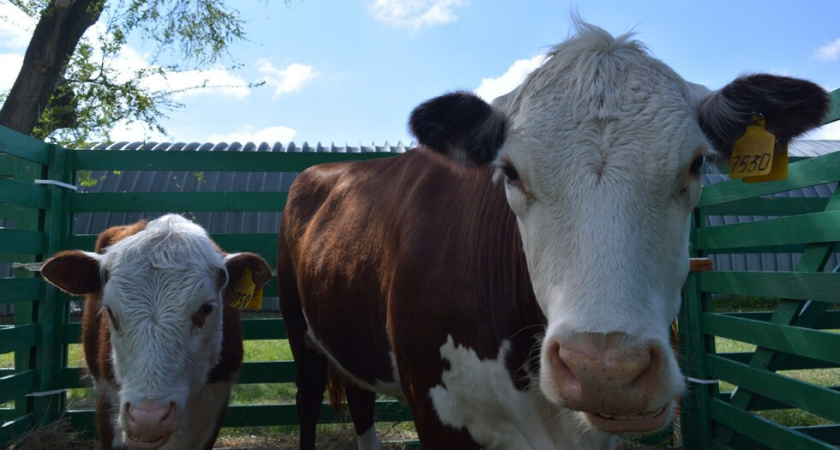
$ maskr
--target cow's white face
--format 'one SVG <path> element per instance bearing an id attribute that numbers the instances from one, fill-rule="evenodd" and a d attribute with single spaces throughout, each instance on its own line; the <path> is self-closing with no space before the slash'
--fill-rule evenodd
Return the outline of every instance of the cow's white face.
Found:
<path id="1" fill-rule="evenodd" d="M 658 420 L 624 420 L 616 431 L 646 431 L 667 421 L 669 404 L 682 388 L 680 373 L 671 349 L 669 329 L 679 310 L 681 289 L 689 268 L 688 242 L 690 214 L 700 196 L 700 166 L 710 147 L 696 119 L 696 103 L 686 82 L 632 45 L 610 53 L 561 47 L 521 88 L 509 107 L 507 137 L 496 159 L 504 176 L 508 203 L 516 215 L 536 297 L 548 323 L 542 352 L 541 387 L 549 400 L 594 414 L 594 421 L 611 417 L 654 417 Z M 617 382 L 596 395 L 586 392 L 588 371 L 600 371 Z M 594 72 L 584 84 L 580 82 L 581 65 Z"/>
<path id="2" fill-rule="evenodd" d="M 739 78 L 716 93 L 686 82 L 627 36 L 615 38 L 595 26 L 576 22 L 578 35 L 557 46 L 518 89 L 488 105 L 470 93 L 456 92 L 427 101 L 413 110 L 409 125 L 422 145 L 468 165 L 497 164 L 511 210 L 515 213 L 536 299 L 548 322 L 542 348 L 539 381 L 542 392 L 552 404 L 576 410 L 587 424 L 606 432 L 651 432 L 665 425 L 670 418 L 672 401 L 682 390 L 682 379 L 670 342 L 669 327 L 678 314 L 681 287 L 687 275 L 690 215 L 700 196 L 700 167 L 706 154 L 728 155 L 755 113 L 762 113 L 779 146 L 819 124 L 829 102 L 824 89 L 804 80 L 761 74 Z"/>
<path id="3" fill-rule="evenodd" d="M 153 221 L 141 232 L 126 238 L 109 247 L 100 262 L 103 275 L 103 313 L 110 317 L 110 335 L 116 382 L 119 386 L 119 415 L 116 419 L 130 444 L 154 441 L 158 436 L 152 428 L 160 425 L 160 435 L 175 441 L 185 422 L 185 415 L 189 413 L 187 406 L 205 385 L 209 373 L 219 360 L 222 343 L 222 327 L 223 289 L 227 282 L 225 259 L 202 228 L 178 216 L 167 216 L 168 220 Z M 143 431 L 145 438 L 131 435 L 134 428 Z"/>

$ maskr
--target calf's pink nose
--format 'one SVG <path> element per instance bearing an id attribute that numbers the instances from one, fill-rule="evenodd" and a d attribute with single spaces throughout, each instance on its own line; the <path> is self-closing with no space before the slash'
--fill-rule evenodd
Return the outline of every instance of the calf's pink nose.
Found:
<path id="1" fill-rule="evenodd" d="M 140 437 L 154 437 L 170 434 L 176 418 L 177 412 L 176 406 L 174 402 L 167 404 L 145 403 L 134 405 L 130 403 L 126 403 L 126 420 L 127 432 L 132 435 Z"/>

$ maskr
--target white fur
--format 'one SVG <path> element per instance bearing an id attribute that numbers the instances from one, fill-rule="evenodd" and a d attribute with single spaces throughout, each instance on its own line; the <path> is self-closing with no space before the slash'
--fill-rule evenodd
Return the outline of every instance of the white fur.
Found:
<path id="1" fill-rule="evenodd" d="M 588 429 L 573 411 L 551 404 L 542 396 L 538 387 L 532 386 L 525 391 L 520 391 L 514 386 L 504 360 L 511 347 L 508 341 L 503 341 L 496 359 L 479 359 L 474 350 L 454 343 L 451 334 L 440 350 L 441 357 L 450 363 L 450 369 L 442 373 L 442 384 L 431 389 L 429 393 L 441 422 L 455 428 L 466 428 L 477 443 L 486 449 L 506 449 L 510 450 L 529 449 L 611 449 L 614 438 Z"/>
<path id="2" fill-rule="evenodd" d="M 615 38 L 588 24 L 578 24 L 579 36 L 556 47 L 542 67 L 534 72 L 506 105 L 509 113 L 508 137 L 497 158 L 516 167 L 521 180 L 505 183 L 508 201 L 517 218 L 535 294 L 548 322 L 543 349 L 541 382 L 547 398 L 558 403 L 546 354 L 550 343 L 560 341 L 565 333 L 599 333 L 622 332 L 635 336 L 640 342 L 653 341 L 666 356 L 660 397 L 665 403 L 681 390 L 681 375 L 669 344 L 668 327 L 678 314 L 681 287 L 688 272 L 689 214 L 699 199 L 700 177 L 686 176 L 691 162 L 709 146 L 696 120 L 695 110 L 701 91 L 645 52 L 642 45 L 625 36 Z"/>
<path id="3" fill-rule="evenodd" d="M 214 392 L 204 392 L 207 375 L 218 361 L 222 343 L 222 295 L 226 274 L 224 257 L 214 245 L 204 229 L 177 215 L 168 215 L 150 222 L 143 231 L 119 241 L 107 249 L 99 262 L 107 278 L 103 293 L 103 309 L 109 308 L 119 322 L 119 332 L 111 325 L 111 340 L 115 373 L 120 389 L 114 404 L 119 411 L 118 430 L 124 430 L 126 401 L 136 405 L 143 402 L 175 403 L 177 407 L 176 431 L 166 448 L 178 448 L 179 434 L 187 433 L 186 446 L 206 430 L 187 431 L 188 427 L 197 425 L 196 420 L 211 420 L 197 428 L 212 428 L 216 418 L 209 419 L 209 414 L 218 410 L 220 397 L 226 388 L 222 386 L 211 387 Z M 196 327 L 191 319 L 206 302 L 214 306 L 202 327 Z"/>
<path id="4" fill-rule="evenodd" d="M 361 435 L 357 436 L 357 444 L 359 450 L 377 450 L 381 449 L 376 433 L 375 427 L 371 426 L 366 432 Z"/>

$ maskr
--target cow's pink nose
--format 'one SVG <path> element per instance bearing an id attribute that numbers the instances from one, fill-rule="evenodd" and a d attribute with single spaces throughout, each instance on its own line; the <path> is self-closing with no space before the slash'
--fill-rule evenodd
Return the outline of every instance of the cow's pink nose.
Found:
<path id="1" fill-rule="evenodd" d="M 623 333 L 579 333 L 552 344 L 548 354 L 556 391 L 564 406 L 575 410 L 612 416 L 634 416 L 655 412 L 665 406 L 652 404 L 661 385 L 662 354 L 656 345 L 649 343 L 638 344 Z"/>
<path id="2" fill-rule="evenodd" d="M 126 443 L 132 448 L 157 448 L 163 445 L 171 434 L 177 414 L 177 409 L 174 401 L 167 404 L 146 402 L 135 405 L 126 402 L 125 408 L 126 428 L 125 433 Z"/>

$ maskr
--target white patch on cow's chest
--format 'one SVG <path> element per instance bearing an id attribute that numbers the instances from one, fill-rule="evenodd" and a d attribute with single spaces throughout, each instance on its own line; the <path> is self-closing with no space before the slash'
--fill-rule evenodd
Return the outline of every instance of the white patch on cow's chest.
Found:
<path id="1" fill-rule="evenodd" d="M 510 341 L 503 341 L 496 359 L 480 360 L 474 350 L 455 344 L 451 335 L 440 349 L 441 356 L 450 363 L 450 369 L 442 372 L 442 384 L 431 389 L 429 393 L 439 418 L 444 424 L 457 428 L 466 428 L 474 440 L 486 449 L 611 449 L 614 439 L 604 435 L 591 433 L 574 412 L 551 404 L 540 394 L 537 380 L 531 380 L 531 388 L 521 392 L 514 386 L 510 373 L 505 365 L 505 356 L 510 349 Z"/>

